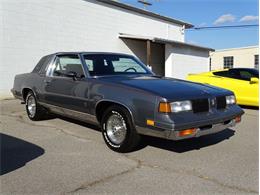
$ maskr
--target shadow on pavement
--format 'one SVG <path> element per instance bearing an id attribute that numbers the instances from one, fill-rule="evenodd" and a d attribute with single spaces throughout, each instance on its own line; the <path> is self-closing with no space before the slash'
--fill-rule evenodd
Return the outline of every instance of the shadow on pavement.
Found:
<path id="1" fill-rule="evenodd" d="M 0 134 L 1 149 L 0 168 L 0 175 L 3 175 L 10 172 L 15 170 L 23 166 L 28 162 L 44 154 L 44 149 L 36 145 L 20 139 L 1 133 Z"/>
<path id="2" fill-rule="evenodd" d="M 202 148 L 217 144 L 227 139 L 228 139 L 234 135 L 235 131 L 231 129 L 226 129 L 218 133 L 204 136 L 197 138 L 188 139 L 184 140 L 176 141 L 168 140 L 152 137 L 144 136 L 143 142 L 141 147 L 150 146 L 155 147 L 174 152 L 181 153 L 193 150 L 198 150 Z"/>
<path id="3" fill-rule="evenodd" d="M 232 137 L 235 133 L 235 131 L 231 129 L 226 129 L 218 133 L 204 136 L 201 137 L 177 141 L 169 140 L 154 137 L 146 136 L 142 136 L 142 140 L 140 144 L 134 151 L 142 150 L 144 148 L 148 146 L 150 146 L 155 147 L 174 152 L 181 153 L 193 150 L 198 150 L 204 147 L 206 147 L 217 144 Z M 101 131 L 100 127 L 84 122 L 64 117 L 59 116 L 60 119 L 77 124 L 96 131 Z"/>
<path id="4" fill-rule="evenodd" d="M 62 120 L 76 124 L 90 129 L 93 130 L 101 132 L 101 128 L 98 126 L 93 124 L 78 120 L 70 118 L 65 117 L 63 116 L 57 115 L 57 119 L 58 118 Z"/>
<path id="5" fill-rule="evenodd" d="M 259 107 L 254 106 L 250 106 L 238 105 L 242 108 L 245 109 L 258 110 L 259 110 Z"/>

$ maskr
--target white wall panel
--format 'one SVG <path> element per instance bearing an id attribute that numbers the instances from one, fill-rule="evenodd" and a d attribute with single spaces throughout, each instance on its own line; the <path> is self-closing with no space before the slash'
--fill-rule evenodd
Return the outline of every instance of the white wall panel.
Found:
<path id="1" fill-rule="evenodd" d="M 182 79 L 186 78 L 188 74 L 192 73 L 196 73 L 205 72 L 209 71 L 209 52 L 205 50 L 198 50 L 193 48 L 169 45 L 167 43 L 166 48 L 166 64 L 165 75 L 171 77 Z"/>
<path id="2" fill-rule="evenodd" d="M 184 34 L 181 33 L 181 25 L 174 24 L 154 18 L 108 5 L 102 5 L 92 0 L 33 0 L 1 0 L 0 5 L 0 32 L 1 37 L 0 52 L 2 55 L 0 74 L 5 76 L 1 77 L 0 95 L 7 94 L 12 87 L 14 76 L 17 74 L 31 71 L 39 59 L 44 55 L 60 51 L 106 51 L 115 52 L 132 53 L 122 40 L 118 39 L 118 33 L 124 33 L 147 36 L 151 36 L 180 41 L 184 41 Z"/>

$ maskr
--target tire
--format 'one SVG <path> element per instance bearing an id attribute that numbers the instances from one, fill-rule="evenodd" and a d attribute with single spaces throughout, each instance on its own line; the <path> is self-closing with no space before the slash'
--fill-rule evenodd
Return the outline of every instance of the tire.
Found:
<path id="1" fill-rule="evenodd" d="M 27 95 L 25 100 L 26 106 L 26 108 L 27 114 L 30 120 L 36 121 L 44 119 L 46 116 L 46 112 L 43 107 L 38 104 L 35 96 L 33 92 L 31 90 Z"/>
<path id="2" fill-rule="evenodd" d="M 108 147 L 113 150 L 117 152 L 129 152 L 135 149 L 135 147 L 139 144 L 140 140 L 140 135 L 137 133 L 135 128 L 132 122 L 130 114 L 126 109 L 120 106 L 115 105 L 110 107 L 105 111 L 101 121 L 102 134 L 105 142 Z"/>

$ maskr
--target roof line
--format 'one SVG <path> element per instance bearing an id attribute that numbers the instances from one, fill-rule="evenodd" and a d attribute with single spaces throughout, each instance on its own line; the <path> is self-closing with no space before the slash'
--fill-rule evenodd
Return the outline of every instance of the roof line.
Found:
<path id="1" fill-rule="evenodd" d="M 212 51 L 216 51 L 214 49 L 202 46 L 200 46 L 196 45 L 183 42 L 177 41 L 166 39 L 155 37 L 148 36 L 144 36 L 132 35 L 123 33 L 119 33 L 119 38 L 131 39 L 140 40 L 149 40 L 156 43 L 166 43 L 178 45 L 182 45 L 184 46 L 196 48 L 204 50 Z"/>
<path id="2" fill-rule="evenodd" d="M 115 1 L 109 0 L 97 0 L 95 1 L 100 2 L 102 3 L 111 5 L 122 8 L 123 9 L 128 10 L 152 17 L 159 19 L 176 24 L 184 25 L 186 29 L 194 27 L 191 23 L 189 23 L 179 20 L 166 16 L 161 15 L 150 11 L 145 10 L 126 4 Z"/>
<path id="3" fill-rule="evenodd" d="M 216 50 L 215 52 L 219 52 L 233 50 L 245 49 L 258 48 L 259 48 L 259 45 L 256 45 L 252 46 L 241 47 L 233 48 L 228 48 Z"/>

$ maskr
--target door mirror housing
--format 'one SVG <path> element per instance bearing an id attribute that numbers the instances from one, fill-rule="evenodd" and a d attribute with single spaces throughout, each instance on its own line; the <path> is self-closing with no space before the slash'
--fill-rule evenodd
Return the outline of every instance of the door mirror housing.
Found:
<path id="1" fill-rule="evenodd" d="M 259 79 L 256 77 L 252 77 L 250 80 L 250 84 L 254 84 L 259 83 Z"/>
<path id="2" fill-rule="evenodd" d="M 77 76 L 77 73 L 72 71 L 71 71 L 67 73 L 66 76 L 72 78 L 74 79 L 72 80 L 76 80 Z"/>

